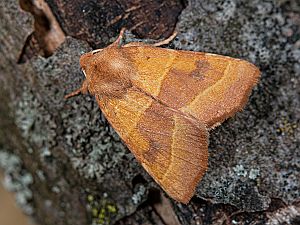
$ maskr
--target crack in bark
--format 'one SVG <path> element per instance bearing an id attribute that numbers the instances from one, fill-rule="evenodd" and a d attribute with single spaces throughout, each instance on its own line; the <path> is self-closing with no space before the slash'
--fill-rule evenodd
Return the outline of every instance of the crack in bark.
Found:
<path id="1" fill-rule="evenodd" d="M 30 13 L 31 13 L 34 18 L 34 32 L 29 35 L 24 45 L 19 57 L 18 61 L 19 64 L 24 63 L 31 58 L 36 55 L 40 55 L 44 57 L 48 57 L 52 55 L 54 51 L 58 48 L 65 39 L 65 35 L 62 30 L 57 21 L 46 2 L 43 0 L 20 0 L 19 2 L 21 9 Z"/>

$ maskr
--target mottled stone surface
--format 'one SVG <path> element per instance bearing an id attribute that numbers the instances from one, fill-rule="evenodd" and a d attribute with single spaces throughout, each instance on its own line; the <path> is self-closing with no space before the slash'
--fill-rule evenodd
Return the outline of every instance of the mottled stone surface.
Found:
<path id="1" fill-rule="evenodd" d="M 174 47 L 185 49 L 209 52 L 246 59 L 259 67 L 261 71 L 261 79 L 258 85 L 254 90 L 246 109 L 211 132 L 210 147 L 210 163 L 208 172 L 197 190 L 197 196 L 207 198 L 219 203 L 229 203 L 241 209 L 248 211 L 254 211 L 266 209 L 269 205 L 271 198 L 279 198 L 287 203 L 291 203 L 300 197 L 300 93 L 300 48 L 300 13 L 299 4 L 290 5 L 286 2 L 277 3 L 270 1 L 229 1 L 191 1 L 190 7 L 184 10 L 178 24 L 179 35 Z"/>
<path id="2" fill-rule="evenodd" d="M 119 224 L 138 224 L 161 220 L 153 208 L 151 199 L 153 188 L 159 188 L 128 151 L 102 115 L 92 96 L 77 96 L 68 100 L 63 99 L 64 95 L 79 87 L 84 77 L 79 68 L 78 59 L 82 53 L 91 50 L 88 43 L 68 37 L 62 46 L 49 58 L 36 57 L 23 64 L 17 64 L 18 58 L 26 39 L 32 32 L 32 18 L 16 8 L 17 1 L 12 0 L 0 3 L 0 54 L 0 85 L 5 88 L 0 89 L 0 166 L 6 170 L 6 178 L 12 190 L 16 190 L 23 202 L 22 207 L 42 224 L 109 224 L 119 219 Z M 245 224 L 245 221 L 274 224 L 273 220 L 282 221 L 297 222 L 299 205 L 295 203 L 299 199 L 300 161 L 300 103 L 300 7 L 298 1 L 254 1 L 238 0 L 208 1 L 190 0 L 188 6 L 183 11 L 177 24 L 178 36 L 170 47 L 188 50 L 210 52 L 249 60 L 260 68 L 262 73 L 260 82 L 253 92 L 245 110 L 211 131 L 209 151 L 210 155 L 208 172 L 198 186 L 196 195 L 188 206 L 173 202 L 174 209 L 182 224 L 222 224 L 229 221 L 235 224 Z"/>
<path id="3" fill-rule="evenodd" d="M 79 189 L 86 197 L 86 206 L 92 217 L 93 211 L 100 210 L 108 205 L 114 208 L 112 215 L 108 212 L 103 219 L 113 221 L 133 212 L 145 196 L 146 188 L 137 184 L 132 184 L 132 180 L 138 173 L 136 163 L 131 154 L 126 151 L 118 136 L 108 124 L 101 114 L 97 104 L 91 96 L 79 96 L 66 100 L 63 96 L 79 87 L 84 76 L 80 71 L 78 61 L 81 54 L 90 50 L 86 44 L 68 37 L 64 44 L 50 58 L 46 59 L 40 57 L 32 60 L 24 66 L 28 76 L 36 81 L 31 91 L 37 104 L 33 105 L 28 102 L 25 108 L 18 108 L 21 117 L 20 121 L 29 120 L 37 126 L 31 127 L 20 128 L 25 129 L 26 139 L 32 141 L 34 145 L 38 145 L 38 149 L 42 162 L 45 157 L 51 160 L 65 158 L 69 166 L 76 171 L 78 178 L 74 180 Z M 58 190 L 65 189 L 65 175 L 59 185 L 54 185 Z M 27 95 L 21 97 L 20 102 L 27 100 Z M 53 179 L 59 179 L 53 173 Z"/>
<path id="4" fill-rule="evenodd" d="M 190 5 L 183 11 L 178 24 L 179 35 L 174 44 L 176 48 L 216 53 L 245 59 L 257 65 L 261 71 L 261 80 L 253 92 L 249 102 L 244 111 L 239 113 L 211 132 L 209 151 L 210 151 L 209 169 L 203 180 L 197 188 L 197 196 L 209 199 L 216 203 L 227 203 L 247 211 L 257 211 L 269 208 L 272 198 L 278 198 L 287 203 L 291 204 L 300 198 L 300 90 L 300 3 L 296 1 L 229 1 L 190 1 Z"/>
<path id="5" fill-rule="evenodd" d="M 61 0 L 46 0 L 53 11 L 66 34 L 73 37 L 86 41 L 96 48 L 105 47 L 112 37 L 114 37 L 121 27 L 125 27 L 141 38 L 150 37 L 156 39 L 166 37 L 172 34 L 181 11 L 184 6 L 183 1 L 179 0 L 120 0 L 116 1 L 106 0 L 97 1 L 93 0 L 84 0 L 86 1 L 76 0 L 69 1 Z"/>

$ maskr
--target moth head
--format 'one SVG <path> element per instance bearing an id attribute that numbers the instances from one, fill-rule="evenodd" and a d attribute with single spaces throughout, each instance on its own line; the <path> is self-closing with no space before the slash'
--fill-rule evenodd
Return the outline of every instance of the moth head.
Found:
<path id="1" fill-rule="evenodd" d="M 88 85 L 88 89 L 91 94 L 100 96 L 103 95 L 117 97 L 121 97 L 127 90 L 131 86 L 130 75 L 132 71 L 130 64 L 127 59 L 123 56 L 120 48 L 104 48 L 106 49 L 96 50 L 82 55 L 80 59 L 80 65 L 84 74 L 86 77 Z"/>

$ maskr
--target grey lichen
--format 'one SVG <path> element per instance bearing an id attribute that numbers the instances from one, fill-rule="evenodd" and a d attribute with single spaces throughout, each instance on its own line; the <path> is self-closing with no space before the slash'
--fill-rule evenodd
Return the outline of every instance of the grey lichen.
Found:
<path id="1" fill-rule="evenodd" d="M 190 0 L 188 6 L 182 13 L 177 26 L 178 36 L 173 43 L 175 48 L 196 51 L 211 52 L 245 59 L 257 65 L 262 70 L 262 78 L 253 93 L 245 110 L 215 129 L 211 131 L 209 169 L 197 189 L 197 197 L 210 199 L 213 203 L 226 203 L 248 212 L 253 212 L 267 209 L 272 198 L 279 198 L 288 203 L 292 202 L 299 198 L 299 184 L 300 102 L 299 90 L 300 60 L 299 20 L 297 8 L 291 9 L 287 1 L 230 0 L 210 1 Z M 65 217 L 72 223 L 85 219 L 86 214 L 75 215 L 71 210 L 65 210 L 68 206 L 80 208 L 82 202 L 87 201 L 87 213 L 92 219 L 92 223 L 104 224 L 133 213 L 147 197 L 148 184 L 156 185 L 128 151 L 103 117 L 93 97 L 81 95 L 65 101 L 63 96 L 78 88 L 84 77 L 80 72 L 78 60 L 81 54 L 91 50 L 86 43 L 68 37 L 63 45 L 49 58 L 35 57 L 26 64 L 17 66 L 26 76 L 15 94 L 17 98 L 11 101 L 16 126 L 22 137 L 28 154 L 22 153 L 29 169 L 31 160 L 35 160 L 39 167 L 33 175 L 36 179 L 32 185 L 32 176 L 19 167 L 20 159 L 12 157 L 10 153 L 1 151 L 0 159 L 2 167 L 13 168 L 5 164 L 10 161 L 14 168 L 6 177 L 6 183 L 19 193 L 19 202 L 26 205 L 33 194 L 44 201 L 45 212 L 39 214 L 44 216 L 51 212 L 52 219 Z M 17 46 L 7 44 L 2 53 L 13 53 L 11 59 L 16 61 L 25 40 L 30 31 L 22 32 Z M 43 190 L 31 193 L 29 186 L 47 181 L 46 191 L 37 185 L 34 190 Z M 133 180 L 137 174 L 143 174 L 147 182 L 135 184 Z M 179 214 L 186 212 L 179 203 Z M 5 33 L 0 33 L 0 39 L 5 40 Z M 9 21 L 15 21 L 11 18 L 3 18 Z M 79 199 L 87 195 L 87 199 Z M 7 66 L 3 71 L 9 71 Z M 70 195 L 70 190 L 76 191 Z M 33 210 L 27 207 L 29 213 Z M 17 27 L 12 24 L 11 29 Z M 292 212 L 299 213 L 292 208 Z"/>
<path id="2" fill-rule="evenodd" d="M 234 172 L 236 172 L 237 176 L 241 176 L 246 177 L 247 176 L 247 172 L 244 168 L 243 165 L 235 165 L 237 166 L 233 167 Z"/>
<path id="3" fill-rule="evenodd" d="M 133 194 L 131 198 L 132 198 L 133 203 L 136 205 L 140 204 L 144 199 L 146 191 L 146 190 L 145 186 L 141 185 L 139 187 L 138 185 L 137 191 Z"/>
<path id="4" fill-rule="evenodd" d="M 260 171 L 259 173 L 259 169 L 251 169 L 249 173 L 249 178 L 253 180 L 256 180 L 259 175 Z"/>
<path id="5" fill-rule="evenodd" d="M 130 188 L 133 177 L 142 169 L 135 163 L 128 163 L 133 158 L 127 159 L 128 151 L 121 141 L 119 137 L 104 118 L 93 96 L 81 95 L 65 100 L 64 95 L 80 87 L 84 77 L 81 73 L 78 61 L 81 53 L 89 51 L 86 43 L 68 37 L 61 47 L 56 51 L 54 55 L 46 59 L 38 57 L 23 66 L 35 81 L 35 85 L 30 89 L 24 87 L 16 108 L 17 108 L 17 125 L 22 131 L 22 136 L 29 140 L 30 144 L 35 147 L 34 153 L 38 153 L 42 165 L 50 169 L 51 173 L 44 175 L 53 178 L 51 187 L 52 193 L 59 195 L 63 193 L 63 189 L 66 185 L 64 178 L 56 177 L 61 172 L 54 166 L 64 160 L 68 161 L 67 166 L 71 166 L 78 176 L 78 182 L 83 182 L 88 184 L 87 188 L 91 194 L 102 193 L 107 193 L 111 202 L 117 199 L 116 203 L 118 210 L 118 218 L 134 211 L 138 206 L 133 203 L 131 199 L 132 192 Z M 39 180 L 43 181 L 43 175 L 38 174 Z M 86 189 L 83 184 L 82 189 Z"/>
<path id="6" fill-rule="evenodd" d="M 29 173 L 23 168 L 21 159 L 14 154 L 7 152 L 0 148 L 0 168 L 4 170 L 4 175 L 5 175 L 3 183 L 5 188 L 10 191 L 15 193 L 15 198 L 17 203 L 22 210 L 27 214 L 31 215 L 34 211 L 32 204 L 31 206 L 32 194 L 33 196 L 30 186 L 33 182 L 33 176 Z"/>
<path id="7" fill-rule="evenodd" d="M 15 111 L 16 124 L 20 130 L 23 138 L 28 139 L 30 143 L 35 145 L 39 150 L 39 154 L 42 160 L 45 160 L 46 157 L 50 157 L 51 153 L 50 149 L 56 145 L 56 138 L 57 134 L 55 130 L 57 126 L 51 118 L 51 115 L 47 111 L 43 105 L 38 100 L 32 92 L 32 90 L 29 90 L 27 86 L 24 85 L 19 101 L 16 101 L 16 113 Z M 33 151 L 29 146 L 28 152 L 33 154 Z M 45 127 L 45 121 L 47 125 Z"/>
<path id="8" fill-rule="evenodd" d="M 197 190 L 198 196 L 209 198 L 216 202 L 228 203 L 249 211 L 263 210 L 268 207 L 272 197 L 279 198 L 286 202 L 292 202 L 300 197 L 300 166 L 300 153 L 299 149 L 300 137 L 300 129 L 298 125 L 300 120 L 300 96 L 299 91 L 300 87 L 299 76 L 300 78 L 299 5 L 294 1 L 261 1 L 231 0 L 209 1 L 190 0 L 188 5 L 181 15 L 177 26 L 178 36 L 174 43 L 176 48 L 195 51 L 210 52 L 245 59 L 259 67 L 262 72 L 260 81 L 254 90 L 245 110 L 228 120 L 216 129 L 211 131 L 209 152 L 210 150 L 209 169 Z"/>

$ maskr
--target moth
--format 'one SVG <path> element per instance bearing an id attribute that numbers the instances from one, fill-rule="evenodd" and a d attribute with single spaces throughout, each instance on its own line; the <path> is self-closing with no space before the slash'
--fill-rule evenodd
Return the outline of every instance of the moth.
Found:
<path id="1" fill-rule="evenodd" d="M 151 45 L 138 42 L 133 42 L 126 44 L 121 44 L 125 29 L 122 29 L 116 41 L 103 49 L 98 49 L 82 55 L 80 59 L 80 65 L 86 78 L 81 87 L 65 97 L 67 98 L 82 93 L 89 93 L 95 96 L 101 110 L 118 134 L 145 169 L 170 197 L 182 203 L 188 203 L 195 191 L 196 186 L 202 178 L 207 169 L 208 159 L 208 131 L 244 108 L 251 91 L 258 81 L 261 72 L 257 67 L 246 61 L 225 56 L 207 53 L 168 49 L 158 47 L 170 42 L 176 34 L 165 40 Z"/>

